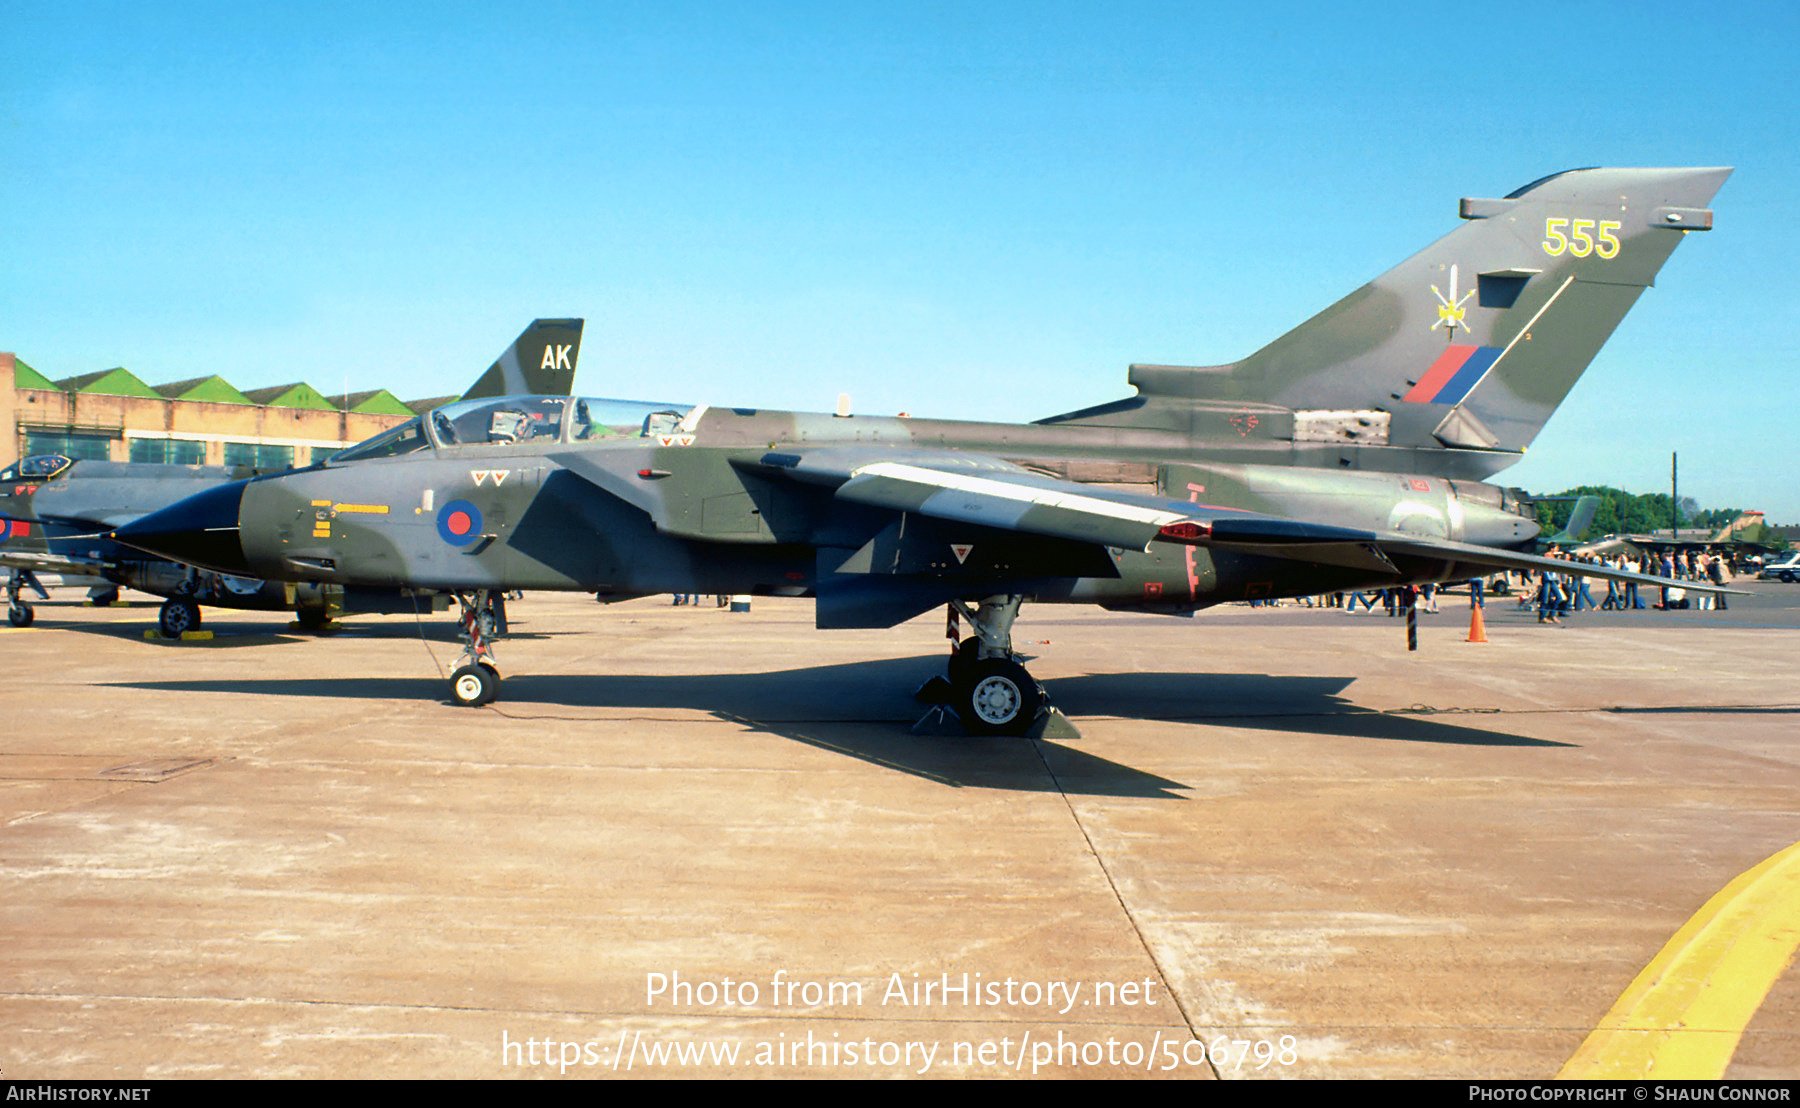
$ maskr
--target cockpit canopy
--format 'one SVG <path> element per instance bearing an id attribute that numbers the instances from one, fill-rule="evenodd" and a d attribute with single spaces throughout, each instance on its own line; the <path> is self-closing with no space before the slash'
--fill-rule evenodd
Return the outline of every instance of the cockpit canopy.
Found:
<path id="1" fill-rule="evenodd" d="M 35 455 L 14 463 L 0 471 L 0 482 L 19 481 L 48 480 L 60 474 L 72 464 L 72 460 L 67 456 L 59 455 Z"/>
<path id="2" fill-rule="evenodd" d="M 558 396 L 529 396 L 464 401 L 442 406 L 332 456 L 333 463 L 392 457 L 431 447 L 471 447 L 590 442 L 613 438 L 637 438 L 673 433 L 693 406 L 599 398 Z"/>

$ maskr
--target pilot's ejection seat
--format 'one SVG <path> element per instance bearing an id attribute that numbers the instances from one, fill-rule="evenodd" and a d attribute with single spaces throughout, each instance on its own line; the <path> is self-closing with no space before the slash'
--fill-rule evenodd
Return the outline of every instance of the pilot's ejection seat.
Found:
<path id="1" fill-rule="evenodd" d="M 525 413 L 515 410 L 500 410 L 492 413 L 488 433 L 488 442 L 512 443 L 519 441 L 523 436 L 528 417 Z"/>

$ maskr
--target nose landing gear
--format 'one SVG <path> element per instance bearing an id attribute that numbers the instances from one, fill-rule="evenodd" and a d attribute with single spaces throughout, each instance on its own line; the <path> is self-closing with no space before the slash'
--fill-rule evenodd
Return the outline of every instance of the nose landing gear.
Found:
<path id="1" fill-rule="evenodd" d="M 478 707 L 497 699 L 501 678 L 492 653 L 492 640 L 506 633 L 504 595 L 484 588 L 471 593 L 456 593 L 460 608 L 458 635 L 465 647 L 450 680 L 451 699 L 454 704 L 465 707 Z"/>
<path id="2" fill-rule="evenodd" d="M 30 586 L 41 598 L 48 599 L 48 594 L 29 570 L 15 569 L 10 573 L 6 587 L 10 622 L 14 628 L 30 627 L 35 618 L 35 608 L 23 598 L 23 590 Z"/>

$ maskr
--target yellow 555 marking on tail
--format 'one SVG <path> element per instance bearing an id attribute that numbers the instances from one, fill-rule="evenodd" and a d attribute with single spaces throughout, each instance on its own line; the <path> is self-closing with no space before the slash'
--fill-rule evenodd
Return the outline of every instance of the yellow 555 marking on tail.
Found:
<path id="1" fill-rule="evenodd" d="M 1612 259 L 1617 255 L 1620 245 L 1616 233 L 1622 226 L 1621 221 L 1582 219 L 1573 219 L 1569 217 L 1546 218 L 1545 238 L 1541 245 L 1548 255 L 1557 256 L 1567 253 L 1576 257 L 1587 257 L 1591 254 L 1602 259 Z"/>

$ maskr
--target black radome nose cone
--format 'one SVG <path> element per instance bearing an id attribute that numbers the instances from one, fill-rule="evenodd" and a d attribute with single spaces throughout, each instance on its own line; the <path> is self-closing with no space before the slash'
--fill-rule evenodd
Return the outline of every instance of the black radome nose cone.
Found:
<path id="1" fill-rule="evenodd" d="M 250 569 L 240 540 L 239 508 L 247 481 L 237 481 L 202 492 L 141 518 L 113 532 L 111 537 L 122 543 L 171 560 L 233 575 L 250 575 Z"/>

